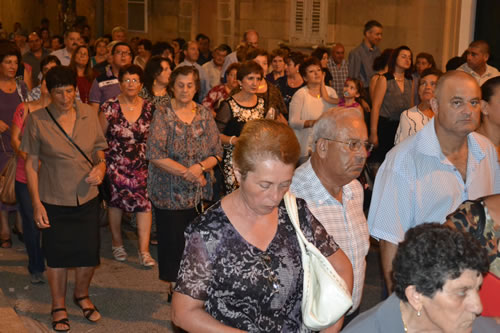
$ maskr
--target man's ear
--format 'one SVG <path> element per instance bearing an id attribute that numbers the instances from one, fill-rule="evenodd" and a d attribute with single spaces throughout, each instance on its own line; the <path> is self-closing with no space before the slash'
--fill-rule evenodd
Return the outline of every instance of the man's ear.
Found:
<path id="1" fill-rule="evenodd" d="M 316 152 L 319 156 L 319 157 L 323 158 L 326 156 L 328 149 L 328 141 L 324 139 L 321 138 L 317 140 L 315 147 Z"/>
<path id="2" fill-rule="evenodd" d="M 431 108 L 435 115 L 439 114 L 438 113 L 439 106 L 438 105 L 437 99 L 434 97 L 430 100 L 430 104 Z"/>

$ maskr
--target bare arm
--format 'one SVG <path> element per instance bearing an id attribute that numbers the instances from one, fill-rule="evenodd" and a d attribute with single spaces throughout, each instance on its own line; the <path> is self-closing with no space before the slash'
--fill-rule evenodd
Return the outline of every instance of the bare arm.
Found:
<path id="1" fill-rule="evenodd" d="M 392 262 L 396 254 L 397 249 L 397 245 L 390 242 L 384 240 L 380 240 L 380 244 L 381 260 L 383 273 L 387 288 L 389 295 L 392 291 L 392 277 L 391 279 L 392 271 Z"/>
<path id="2" fill-rule="evenodd" d="M 50 225 L 46 211 L 40 200 L 38 188 L 38 179 L 39 157 L 35 155 L 28 154 L 27 157 L 25 167 L 28 188 L 32 202 L 33 210 L 33 218 L 39 228 L 49 228 Z"/>
<path id="3" fill-rule="evenodd" d="M 334 98 L 328 95 L 328 92 L 325 85 L 324 78 L 325 74 L 323 72 L 323 78 L 321 82 L 320 92 L 321 96 L 327 103 L 332 104 L 338 104 L 339 102 L 339 98 Z M 338 96 L 339 93 L 340 92 L 336 92 Z"/>
<path id="4" fill-rule="evenodd" d="M 210 333 L 221 333 L 244 332 L 244 331 L 224 325 L 208 314 L 204 309 L 204 302 L 178 292 L 174 292 L 172 300 L 172 320 L 175 325 L 189 332 Z"/>
<path id="5" fill-rule="evenodd" d="M 387 82 L 386 78 L 382 76 L 378 79 L 374 94 L 374 98 L 372 102 L 372 109 L 370 113 L 370 142 L 378 147 L 378 125 L 380 109 L 386 92 L 387 86 Z"/>
<path id="6" fill-rule="evenodd" d="M 17 126 L 15 121 L 13 121 L 11 129 L 11 145 L 15 153 L 19 156 L 25 160 L 26 160 L 27 154 L 24 152 L 19 150 L 19 148 L 21 144 L 21 129 Z M 22 103 L 17 107 L 16 112 L 20 112 L 20 108 L 22 109 L 23 121 L 23 123 L 26 118 L 27 113 L 28 115 L 28 111 L 29 107 L 27 103 Z M 15 119 L 16 117 L 16 113 L 14 117 Z"/>

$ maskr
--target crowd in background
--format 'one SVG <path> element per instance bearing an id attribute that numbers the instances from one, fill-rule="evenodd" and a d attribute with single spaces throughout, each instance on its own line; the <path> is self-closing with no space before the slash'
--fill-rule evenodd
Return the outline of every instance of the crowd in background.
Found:
<path id="1" fill-rule="evenodd" d="M 299 209 L 309 236 L 349 284 L 355 306 L 331 330 L 338 332 L 359 314 L 370 235 L 381 241 L 382 261 L 388 292 L 395 274 L 395 294 L 378 310 L 391 311 L 401 302 L 399 313 L 404 326 L 450 329 L 429 313 L 445 307 L 434 298 L 436 288 L 422 291 L 421 281 L 408 281 L 404 258 L 421 263 L 428 259 L 412 257 L 413 237 L 426 228 L 404 234 L 422 222 L 442 222 L 464 201 L 483 197 L 500 192 L 498 157 L 500 150 L 500 72 L 487 64 L 491 52 L 486 41 L 473 41 L 462 57 L 455 57 L 446 64 L 447 75 L 438 69 L 432 55 L 423 51 L 415 56 L 405 44 L 381 51 L 377 46 L 383 38 L 383 25 L 373 19 L 364 25 L 361 44 L 345 56 L 345 48 L 339 41 L 330 47 L 318 46 L 309 54 L 283 45 L 269 52 L 259 47 L 259 32 L 248 29 L 235 49 L 225 43 L 212 48 L 209 37 L 201 33 L 193 40 L 154 41 L 128 37 L 127 29 L 118 26 L 96 39 L 87 24 L 78 25 L 60 35 L 52 35 L 47 19 L 30 34 L 17 23 L 12 33 L 0 40 L 0 170 L 14 153 L 17 157 L 15 183 L 17 206 L 0 204 L 0 248 L 12 247 L 8 212 L 20 211 L 13 232 L 25 241 L 32 283 L 44 283 L 46 270 L 52 291 L 53 330 L 66 332 L 70 327 L 65 307 L 66 268 L 77 267 L 74 300 L 93 323 L 102 317 L 87 295 L 95 266 L 99 264 L 99 202 L 97 186 L 108 184 L 107 219 L 112 236 L 112 254 L 118 262 L 129 258 L 120 233 L 124 216 L 137 225 L 139 262 L 147 269 L 157 264 L 148 247 L 158 244 L 159 278 L 166 282 L 168 293 L 174 296 L 174 323 L 195 332 L 201 324 L 216 329 L 220 323 L 246 330 L 297 331 L 301 320 L 296 305 L 302 294 L 275 296 L 275 282 L 287 275 L 291 279 L 280 286 L 291 291 L 302 281 L 289 268 L 301 265 L 290 258 L 299 255 L 285 239 L 290 230 L 279 228 L 287 219 L 281 199 L 288 188 L 300 198 Z M 419 153 L 439 156 L 452 164 L 460 189 L 440 194 L 457 198 L 441 203 L 442 213 L 427 215 L 428 197 L 419 206 L 399 191 L 429 194 L 417 187 L 433 181 L 421 174 L 427 162 L 415 161 L 416 171 L 398 157 L 408 154 L 416 160 Z M 215 270 L 230 270 L 241 262 L 243 270 L 261 269 L 273 283 L 265 300 L 247 300 L 255 313 L 263 312 L 256 323 L 236 315 L 246 311 L 234 297 L 223 294 L 235 275 L 214 274 Z M 463 119 L 454 120 L 440 99 L 449 76 L 469 87 L 478 96 L 448 102 L 458 111 L 458 102 L 472 106 Z M 464 268 L 440 280 L 470 278 L 476 291 L 476 277 L 486 272 L 483 254 L 471 244 L 474 259 L 462 264 Z M 215 263 L 212 256 L 221 256 L 214 244 L 242 256 Z M 347 332 L 372 325 L 367 314 Z M 426 143 L 430 152 L 419 151 L 419 140 L 437 138 Z M 429 243 L 444 238 L 436 225 Z M 465 310 L 476 316 L 481 312 L 476 303 Z M 247 219 L 268 221 L 262 230 Z M 500 316 L 498 306 L 488 306 L 492 317 Z M 417 292 L 429 297 L 430 303 L 419 303 Z M 472 121 L 466 129 L 456 129 L 459 121 Z M 239 244 L 238 233 L 256 247 Z M 388 215 L 398 215 L 398 222 L 390 226 Z M 460 244 L 471 240 L 450 234 Z M 489 272 L 489 287 L 499 283 Z M 219 290 L 210 284 L 209 276 L 220 283 Z M 267 232 L 271 224 L 276 232 L 276 240 Z M 91 227 L 81 225 L 88 219 L 96 219 Z M 397 244 L 404 240 L 403 249 L 396 256 Z M 279 271 L 277 278 L 269 274 L 269 267 Z M 460 139 L 464 146 L 446 146 Z M 427 324 L 418 323 L 422 310 Z M 260 289 L 254 281 L 239 281 Z M 201 242 L 204 231 L 212 237 Z M 192 282 L 199 278 L 205 289 Z M 226 219 L 235 229 L 220 223 Z M 431 255 L 433 250 L 427 247 L 423 254 Z M 267 261 L 271 254 L 281 259 Z M 269 181 L 265 173 L 277 175 Z M 202 321 L 208 311 L 211 320 Z M 266 130 L 277 137 L 264 136 Z M 196 218 L 201 227 L 192 226 Z M 431 166 L 429 172 L 443 166 Z"/>

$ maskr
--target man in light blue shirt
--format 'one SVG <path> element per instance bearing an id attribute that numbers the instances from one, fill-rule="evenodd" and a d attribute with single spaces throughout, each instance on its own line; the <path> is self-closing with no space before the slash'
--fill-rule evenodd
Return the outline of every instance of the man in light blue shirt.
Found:
<path id="1" fill-rule="evenodd" d="M 179 63 L 177 67 L 186 66 L 193 66 L 198 70 L 200 82 L 200 90 L 197 94 L 198 97 L 197 102 L 201 104 L 202 101 L 210 89 L 209 77 L 207 73 L 197 62 L 199 55 L 199 51 L 197 42 L 190 41 L 185 44 L 185 49 L 183 50 L 185 58 L 183 62 Z"/>
<path id="2" fill-rule="evenodd" d="M 384 275 L 389 292 L 392 286 L 390 275 L 392 268 L 392 260 L 396 252 L 398 243 L 403 240 L 405 232 L 412 227 L 427 222 L 444 222 L 447 215 L 458 207 L 464 200 L 473 199 L 500 192 L 500 171 L 496 149 L 487 138 L 473 132 L 479 126 L 481 92 L 479 86 L 474 78 L 465 72 L 453 71 L 444 75 L 439 81 L 436 90 L 436 96 L 430 103 L 436 116 L 418 133 L 399 144 L 389 152 L 376 177 L 368 219 L 370 234 L 380 240 L 381 256 Z"/>

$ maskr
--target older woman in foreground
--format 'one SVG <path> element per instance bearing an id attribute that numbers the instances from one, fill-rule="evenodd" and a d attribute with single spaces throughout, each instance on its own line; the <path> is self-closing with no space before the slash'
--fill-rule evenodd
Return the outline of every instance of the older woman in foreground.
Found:
<path id="1" fill-rule="evenodd" d="M 343 332 L 348 333 L 371 332 L 390 333 L 413 332 L 429 332 L 460 333 L 471 332 L 477 316 L 481 315 L 482 307 L 478 294 L 483 280 L 483 274 L 488 271 L 488 259 L 485 251 L 477 241 L 469 235 L 438 224 L 423 224 L 411 229 L 406 233 L 404 241 L 400 243 L 393 264 L 394 293 L 386 300 L 368 311 L 358 316 Z M 473 330 L 480 333 L 490 332 Z"/>
<path id="2" fill-rule="evenodd" d="M 73 300 L 82 310 L 87 320 L 95 322 L 102 317 L 89 299 L 89 287 L 96 266 L 100 264 L 99 249 L 100 242 L 99 229 L 99 203 L 97 186 L 102 182 L 106 168 L 103 150 L 107 148 L 106 140 L 103 134 L 96 114 L 87 104 L 75 103 L 76 75 L 71 69 L 65 66 L 56 66 L 47 73 L 46 84 L 51 96 L 51 104 L 46 108 L 30 113 L 22 140 L 20 150 L 27 153 L 26 166 L 26 176 L 33 207 L 33 219 L 42 231 L 42 246 L 47 262 L 47 274 L 51 290 L 52 302 L 53 330 L 65 332 L 69 331 L 70 327 L 65 306 L 68 268 L 75 268 L 75 285 Z M 69 140 L 70 137 L 93 163 L 91 165 Z"/>
<path id="3" fill-rule="evenodd" d="M 300 152 L 300 146 L 292 130 L 284 124 L 265 119 L 251 121 L 245 125 L 233 152 L 234 168 L 240 187 L 213 206 L 187 229 L 187 241 L 172 303 L 173 309 L 172 317 L 175 324 L 190 332 L 310 332 L 302 327 L 301 307 L 303 279 L 300 246 L 282 199 L 289 187 Z M 346 256 L 311 213 L 302 199 L 297 200 L 301 228 L 305 235 L 328 259 L 352 291 L 352 267 Z M 331 332 L 338 332 L 343 320 L 339 320 L 332 328 Z"/>

